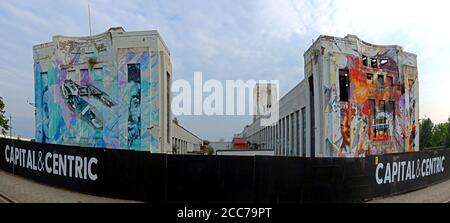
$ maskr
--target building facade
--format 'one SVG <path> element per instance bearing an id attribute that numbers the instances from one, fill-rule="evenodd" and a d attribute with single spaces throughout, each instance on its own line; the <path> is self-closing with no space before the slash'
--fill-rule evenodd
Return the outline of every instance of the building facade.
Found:
<path id="1" fill-rule="evenodd" d="M 251 143 L 261 144 L 263 149 L 274 149 L 276 155 L 313 157 L 363 157 L 364 155 L 419 151 L 419 131 L 418 127 L 419 115 L 419 104 L 417 56 L 404 51 L 400 46 L 384 46 L 367 43 L 352 35 L 343 38 L 320 36 L 304 54 L 305 78 L 279 101 L 279 121 L 272 126 L 261 126 L 258 118 L 244 129 L 243 133 Z"/>
<path id="2" fill-rule="evenodd" d="M 122 27 L 110 29 L 106 32 L 98 35 L 86 37 L 76 37 L 54 36 L 52 42 L 37 45 L 33 47 L 35 87 L 36 121 L 36 141 L 46 143 L 149 151 L 156 153 L 171 152 L 172 126 L 170 104 L 170 85 L 172 78 L 172 67 L 170 57 L 170 52 L 157 31 L 126 32 Z"/>
<path id="3" fill-rule="evenodd" d="M 172 149 L 173 149 L 172 153 L 175 154 L 182 154 L 197 153 L 197 154 L 201 152 L 201 147 L 203 144 L 203 140 L 188 130 L 183 127 L 184 126 L 179 125 L 177 121 L 173 121 L 172 126 Z"/>

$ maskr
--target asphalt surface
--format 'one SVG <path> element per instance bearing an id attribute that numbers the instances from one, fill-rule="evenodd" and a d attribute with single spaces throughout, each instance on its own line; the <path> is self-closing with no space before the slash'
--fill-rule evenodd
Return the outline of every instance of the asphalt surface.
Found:
<path id="1" fill-rule="evenodd" d="M 450 203 L 450 180 L 446 181 L 432 185 L 422 189 L 406 193 L 388 197 L 382 198 L 378 198 L 371 201 L 368 203 Z"/>
<path id="2" fill-rule="evenodd" d="M 0 170 L 0 203 L 135 203 L 136 201 L 125 200 L 108 198 L 88 195 L 75 192 L 38 183 Z"/>

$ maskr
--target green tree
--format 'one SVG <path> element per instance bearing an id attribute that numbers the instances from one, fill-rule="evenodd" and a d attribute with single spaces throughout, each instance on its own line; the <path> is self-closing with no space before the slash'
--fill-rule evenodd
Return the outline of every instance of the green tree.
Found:
<path id="1" fill-rule="evenodd" d="M 431 145 L 433 147 L 445 146 L 446 140 L 448 133 L 447 134 L 448 124 L 446 123 L 440 123 L 436 125 L 435 125 L 432 132 Z"/>
<path id="2" fill-rule="evenodd" d="M 9 126 L 8 124 L 9 120 L 5 118 L 4 113 L 5 115 L 4 106 L 3 99 L 0 95 L 0 133 L 4 135 L 6 135 L 7 132 L 5 131 L 9 130 Z"/>
<path id="3" fill-rule="evenodd" d="M 447 134 L 445 142 L 445 146 L 448 148 L 450 148 L 450 119 L 449 117 L 447 124 Z"/>
<path id="4" fill-rule="evenodd" d="M 207 145 L 206 147 L 207 151 L 207 154 L 210 155 L 214 155 L 214 149 L 211 145 Z"/>
<path id="5" fill-rule="evenodd" d="M 430 118 L 426 118 L 426 119 L 421 120 L 419 124 L 420 132 L 419 141 L 420 145 L 420 149 L 431 147 L 431 142 L 433 127 L 433 123 Z"/>

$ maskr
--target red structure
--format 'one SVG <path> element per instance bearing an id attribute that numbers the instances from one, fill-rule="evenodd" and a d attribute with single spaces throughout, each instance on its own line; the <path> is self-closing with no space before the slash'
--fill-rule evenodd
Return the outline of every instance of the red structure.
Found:
<path id="1" fill-rule="evenodd" d="M 244 138 L 235 136 L 236 137 L 233 137 L 232 141 L 232 145 L 233 149 L 244 150 L 249 149 L 249 147 L 245 139 Z"/>

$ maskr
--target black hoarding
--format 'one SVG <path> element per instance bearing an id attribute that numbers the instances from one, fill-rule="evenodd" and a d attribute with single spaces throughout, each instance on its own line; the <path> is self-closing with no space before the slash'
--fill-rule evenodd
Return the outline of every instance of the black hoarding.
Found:
<path id="1" fill-rule="evenodd" d="M 0 139 L 0 169 L 43 183 L 89 194 L 110 197 L 159 203 L 291 203 L 318 202 L 360 202 L 380 196 L 386 196 L 418 189 L 450 178 L 448 161 L 450 154 L 450 150 L 441 150 L 374 156 L 363 158 L 312 158 L 269 156 L 209 156 L 152 154 L 148 152 L 67 146 L 38 143 L 4 139 Z"/>
<path id="2" fill-rule="evenodd" d="M 411 153 L 393 154 L 378 156 L 370 156 L 366 158 L 366 168 L 371 186 L 372 197 L 377 197 L 407 192 L 428 186 L 432 184 L 446 180 L 450 178 L 449 170 L 449 165 L 450 149 L 440 150 L 417 152 Z"/>

